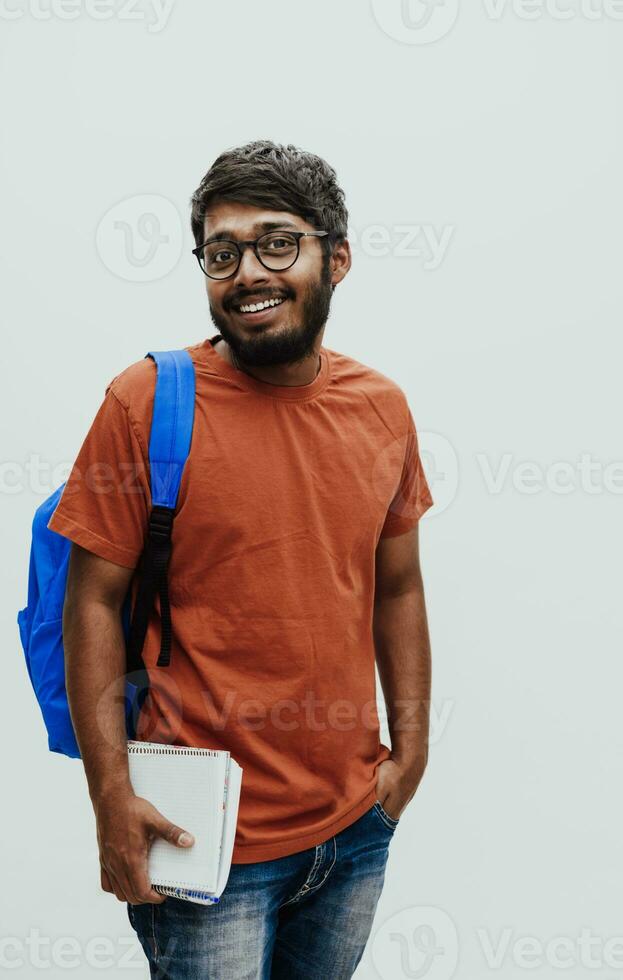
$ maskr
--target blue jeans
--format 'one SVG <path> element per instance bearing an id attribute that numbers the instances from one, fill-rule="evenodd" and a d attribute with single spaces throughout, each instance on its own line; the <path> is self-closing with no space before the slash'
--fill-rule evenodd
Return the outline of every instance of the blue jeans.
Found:
<path id="1" fill-rule="evenodd" d="M 206 907 L 168 896 L 163 903 L 127 904 L 129 918 L 149 961 L 151 977 L 160 980 L 330 980 L 350 980 L 364 952 L 383 885 L 389 845 L 398 821 L 388 815 L 377 800 L 367 812 L 326 842 L 286 857 L 254 863 L 234 864 L 219 903 Z"/>

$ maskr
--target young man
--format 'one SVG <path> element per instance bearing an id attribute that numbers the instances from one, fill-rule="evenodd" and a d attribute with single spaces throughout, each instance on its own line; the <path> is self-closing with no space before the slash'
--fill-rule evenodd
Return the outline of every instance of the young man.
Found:
<path id="1" fill-rule="evenodd" d="M 244 771 L 231 875 L 218 905 L 205 907 L 157 894 L 147 879 L 147 854 L 155 835 L 185 847 L 194 841 L 130 789 L 122 699 L 125 656 L 119 612 L 142 550 L 150 504 L 148 447 L 156 368 L 149 357 L 133 364 L 111 381 L 49 526 L 73 541 L 63 623 L 69 701 L 97 821 L 102 887 L 124 902 L 154 974 L 170 980 L 351 977 L 362 955 L 383 884 L 390 839 L 424 772 L 427 756 L 430 653 L 418 549 L 418 520 L 433 503 L 422 467 L 413 417 L 401 388 L 381 373 L 322 345 L 332 294 L 351 266 L 344 196 L 328 163 L 298 148 L 259 141 L 221 154 L 193 194 L 191 219 L 198 261 L 217 334 L 187 348 L 196 368 L 196 407 L 191 449 L 180 488 L 168 577 L 173 629 L 171 666 L 157 669 L 161 627 L 156 606 L 142 652 L 152 687 L 139 719 L 138 739 L 229 750 Z M 380 743 L 375 697 L 375 657 L 388 710 L 392 749 Z"/>

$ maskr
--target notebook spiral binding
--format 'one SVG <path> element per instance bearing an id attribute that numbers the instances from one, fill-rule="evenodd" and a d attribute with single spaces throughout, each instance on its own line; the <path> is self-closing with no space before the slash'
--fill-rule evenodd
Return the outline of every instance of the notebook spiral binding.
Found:
<path id="1" fill-rule="evenodd" d="M 150 754 L 186 755 L 201 756 L 218 757 L 220 753 L 216 750 L 195 747 L 183 746 L 174 746 L 157 743 L 144 743 L 133 741 L 128 741 L 128 751 L 133 754 Z"/>
<path id="2" fill-rule="evenodd" d="M 212 895 L 211 893 L 203 891 L 176 885 L 169 886 L 165 885 L 154 885 L 154 890 L 166 896 L 184 899 L 189 899 L 196 898 L 203 902 L 217 904 L 220 900 L 220 898 Z"/>

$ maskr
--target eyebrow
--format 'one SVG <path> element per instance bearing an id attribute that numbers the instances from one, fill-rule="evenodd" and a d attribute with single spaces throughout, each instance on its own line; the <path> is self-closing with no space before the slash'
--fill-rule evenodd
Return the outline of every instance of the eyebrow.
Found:
<path id="1" fill-rule="evenodd" d="M 295 222 L 284 220 L 282 221 L 265 221 L 255 223 L 252 227 L 252 233 L 256 235 L 273 230 L 288 228 L 297 229 Z M 235 234 L 231 229 L 225 228 L 217 231 L 206 240 L 205 244 L 218 240 L 224 240 L 237 241 Z"/>

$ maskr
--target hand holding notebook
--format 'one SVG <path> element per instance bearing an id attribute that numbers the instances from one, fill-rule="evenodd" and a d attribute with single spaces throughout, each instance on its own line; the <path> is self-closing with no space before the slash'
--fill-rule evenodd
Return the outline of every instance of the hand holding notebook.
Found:
<path id="1" fill-rule="evenodd" d="M 129 740 L 128 753 L 130 778 L 134 792 L 154 805 L 163 816 L 194 835 L 195 842 L 192 847 L 180 848 L 161 838 L 153 841 L 148 858 L 148 870 L 151 883 L 155 890 L 163 894 L 206 905 L 218 901 L 228 881 L 237 822 L 242 770 L 228 752 L 206 749 Z"/>

